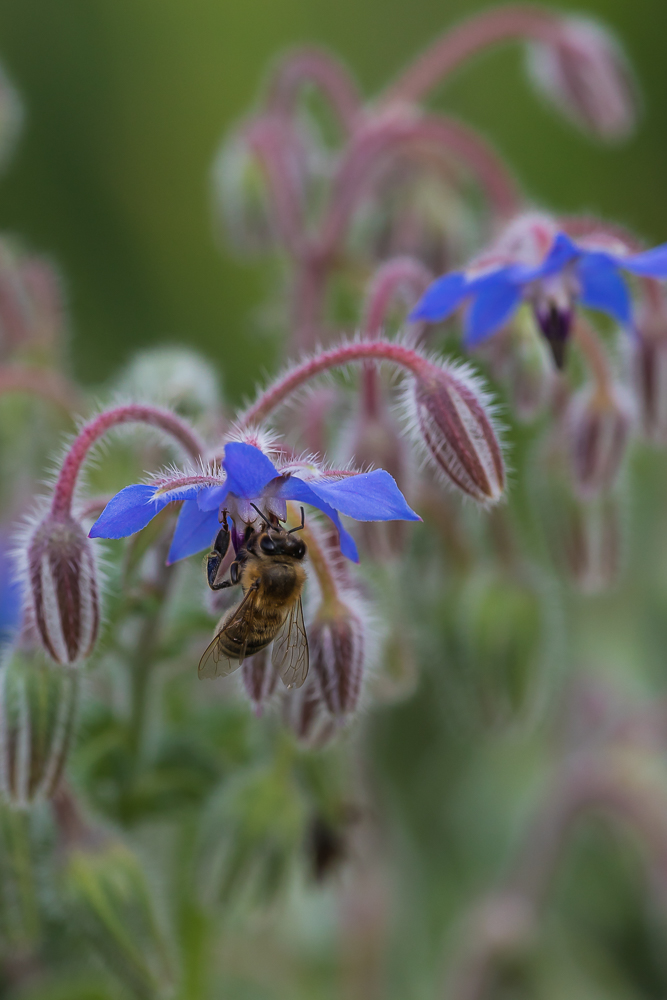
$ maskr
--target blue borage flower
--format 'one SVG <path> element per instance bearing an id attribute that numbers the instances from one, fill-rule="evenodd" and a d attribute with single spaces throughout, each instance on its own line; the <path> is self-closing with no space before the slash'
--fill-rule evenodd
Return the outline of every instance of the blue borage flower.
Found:
<path id="1" fill-rule="evenodd" d="M 532 305 L 541 328 L 552 346 L 557 363 L 562 361 L 562 348 L 569 333 L 575 302 L 606 313 L 628 329 L 633 325 L 630 293 L 621 272 L 658 279 L 667 278 L 667 244 L 639 253 L 628 253 L 619 248 L 609 249 L 609 239 L 603 242 L 594 237 L 577 242 L 558 230 L 552 221 L 539 216 L 523 216 L 511 225 L 494 248 L 465 270 L 451 272 L 436 280 L 428 289 L 410 316 L 412 320 L 440 321 L 448 317 L 462 304 L 469 303 L 465 321 L 464 343 L 469 348 L 474 347 L 504 326 L 524 300 Z"/>
<path id="2" fill-rule="evenodd" d="M 305 465 L 297 463 L 278 469 L 263 452 L 253 445 L 243 442 L 231 442 L 226 445 L 222 466 L 226 475 L 178 476 L 163 478 L 158 483 L 129 485 L 114 496 L 90 531 L 90 536 L 115 539 L 125 537 L 142 529 L 170 502 L 183 501 L 168 557 L 169 564 L 210 547 L 219 528 L 219 512 L 222 506 L 229 508 L 232 519 L 254 521 L 257 515 L 250 507 L 250 501 L 285 515 L 287 500 L 316 507 L 330 518 L 338 530 L 342 554 L 358 563 L 358 553 L 353 539 L 341 523 L 340 513 L 360 521 L 421 520 L 407 504 L 395 481 L 387 472 L 380 470 L 337 478 L 328 477 Z M 188 479 L 197 481 L 178 485 Z M 237 524 L 235 530 L 242 534 Z"/>

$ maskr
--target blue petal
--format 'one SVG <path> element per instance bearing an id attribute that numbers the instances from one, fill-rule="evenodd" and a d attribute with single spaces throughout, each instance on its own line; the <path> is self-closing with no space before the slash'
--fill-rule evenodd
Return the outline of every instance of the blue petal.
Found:
<path id="1" fill-rule="evenodd" d="M 581 285 L 580 300 L 584 306 L 606 312 L 616 319 L 621 325 L 629 325 L 631 320 L 631 299 L 624 281 L 618 272 L 615 262 L 609 255 L 602 253 L 586 253 L 577 264 L 577 274 Z"/>
<path id="2" fill-rule="evenodd" d="M 4 535 L 0 533 L 0 650 L 10 643 L 16 635 L 21 625 L 23 604 L 23 586 L 21 581 L 18 577 L 15 564 L 9 553 L 9 541 Z"/>
<path id="3" fill-rule="evenodd" d="M 224 502 L 227 496 L 230 491 L 227 482 L 225 485 L 205 488 L 200 491 L 197 498 L 199 508 L 203 511 L 217 510 Z"/>
<path id="4" fill-rule="evenodd" d="M 409 320 L 426 320 L 436 322 L 444 319 L 452 313 L 463 301 L 469 294 L 466 277 L 462 272 L 452 272 L 438 279 L 429 287 L 420 301 L 409 316 Z"/>
<path id="5" fill-rule="evenodd" d="M 663 244 L 650 250 L 627 257 L 617 257 L 617 262 L 619 266 L 636 274 L 660 279 L 667 278 L 667 244 Z"/>
<path id="6" fill-rule="evenodd" d="M 540 265 L 533 267 L 521 267 L 521 281 L 526 282 L 547 277 L 557 273 L 583 252 L 565 233 L 560 232 L 556 237 L 549 252 Z"/>
<path id="7" fill-rule="evenodd" d="M 236 495 L 248 499 L 253 499 L 261 496 L 262 491 L 269 481 L 278 475 L 278 471 L 270 460 L 257 448 L 249 444 L 241 442 L 233 442 L 226 445 L 225 450 L 225 457 L 222 463 L 228 477 L 228 490 Z"/>
<path id="8" fill-rule="evenodd" d="M 336 481 L 313 480 L 308 483 L 313 492 L 324 501 L 341 513 L 360 521 L 421 520 L 417 514 L 409 507 L 392 476 L 384 470 L 375 471 L 352 476 Z"/>
<path id="9" fill-rule="evenodd" d="M 170 502 L 169 498 L 155 497 L 155 487 L 141 484 L 127 486 L 113 497 L 91 529 L 89 537 L 97 537 L 115 539 L 126 537 L 142 529 Z"/>
<path id="10" fill-rule="evenodd" d="M 183 503 L 176 526 L 167 561 L 167 565 L 211 547 L 220 526 L 218 520 L 217 510 L 213 511 L 200 511 L 196 499 L 188 499 Z"/>
<path id="11" fill-rule="evenodd" d="M 359 557 L 354 540 L 343 526 L 337 511 L 316 494 L 307 483 L 295 476 L 284 478 L 284 480 L 271 495 L 287 500 L 299 501 L 315 507 L 327 515 L 335 525 L 339 533 L 341 552 L 353 562 L 359 562 Z"/>
<path id="12" fill-rule="evenodd" d="M 478 285 L 478 290 L 466 317 L 464 344 L 470 349 L 495 332 L 507 322 L 522 300 L 522 287 L 513 280 L 512 269 L 507 269 Z"/>

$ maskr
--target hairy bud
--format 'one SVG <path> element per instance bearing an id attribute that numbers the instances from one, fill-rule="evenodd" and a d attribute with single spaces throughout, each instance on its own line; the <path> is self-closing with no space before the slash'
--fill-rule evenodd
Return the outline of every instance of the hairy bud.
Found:
<path id="1" fill-rule="evenodd" d="M 618 45 L 609 32 L 592 21 L 571 17 L 565 23 L 553 44 L 536 44 L 529 49 L 529 68 L 536 84 L 546 97 L 577 125 L 605 140 L 623 139 L 632 130 L 636 117 L 636 99 L 628 66 Z"/>
<path id="2" fill-rule="evenodd" d="M 34 622 L 44 647 L 55 661 L 62 664 L 75 664 L 89 656 L 97 638 L 100 614 L 96 568 L 93 547 L 83 528 L 74 518 L 68 515 L 59 518 L 49 514 L 36 528 L 29 542 L 27 553 L 28 580 L 31 609 L 34 615 Z"/>
<path id="3" fill-rule="evenodd" d="M 52 666 L 40 650 L 27 651 L 17 648 L 3 668 L 0 684 L 0 784 L 8 802 L 23 808 L 37 798 L 51 796 L 57 787 L 72 739 L 76 710 L 78 678 L 73 672 Z"/>
<path id="4" fill-rule="evenodd" d="M 362 620 L 345 601 L 337 600 L 323 602 L 309 629 L 311 668 L 318 680 L 322 696 L 330 713 L 337 719 L 341 719 L 353 712 L 357 705 L 361 690 L 365 650 L 365 632 Z"/>
<path id="5" fill-rule="evenodd" d="M 178 347 L 158 347 L 139 353 L 128 367 L 120 383 L 121 390 L 131 398 L 136 398 L 174 409 L 181 413 L 194 418 L 218 409 L 220 402 L 219 386 L 212 367 L 205 358 L 190 349 Z"/>
<path id="6" fill-rule="evenodd" d="M 319 681 L 311 665 L 311 675 L 300 688 L 283 692 L 283 720 L 303 745 L 314 749 L 324 747 L 335 735 L 338 727 L 328 711 L 320 687 Z"/>
<path id="7" fill-rule="evenodd" d="M 242 679 L 245 690 L 252 703 L 256 716 L 261 716 L 264 703 L 274 694 L 279 679 L 279 675 L 271 661 L 269 646 L 259 652 L 244 660 L 242 667 Z"/>
<path id="8" fill-rule="evenodd" d="M 631 423 L 630 408 L 619 387 L 615 387 L 612 392 L 603 394 L 587 385 L 574 396 L 565 415 L 565 433 L 570 459 L 571 471 L 576 489 L 583 498 L 591 497 L 611 488 L 616 480 L 626 451 Z"/>
<path id="9" fill-rule="evenodd" d="M 667 315 L 661 310 L 650 312 L 646 311 L 638 317 L 635 336 L 632 340 L 630 362 L 630 374 L 637 403 L 639 420 L 643 433 L 648 440 L 656 444 L 667 444 Z"/>
<path id="10" fill-rule="evenodd" d="M 415 377 L 413 385 L 408 388 L 407 404 L 413 430 L 433 465 L 445 475 L 447 480 L 466 494 L 482 504 L 493 504 L 501 498 L 505 484 L 505 473 L 502 453 L 486 394 L 468 368 L 429 364 Z"/>
<path id="11" fill-rule="evenodd" d="M 601 593 L 613 586 L 618 576 L 621 559 L 621 533 L 617 506 L 613 498 L 605 497 L 598 501 L 573 505 L 569 511 L 569 523 L 565 541 L 566 566 L 572 580 L 580 591 L 587 594 Z"/>

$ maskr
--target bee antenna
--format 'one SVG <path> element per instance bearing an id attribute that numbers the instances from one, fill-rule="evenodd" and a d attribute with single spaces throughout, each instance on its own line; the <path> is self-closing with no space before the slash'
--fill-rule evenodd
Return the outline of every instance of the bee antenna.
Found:
<path id="1" fill-rule="evenodd" d="M 301 515 L 301 523 L 296 527 L 291 529 L 286 533 L 290 534 L 303 529 L 305 526 L 305 514 L 303 506 L 300 507 Z"/>
<path id="2" fill-rule="evenodd" d="M 267 527 L 268 529 L 269 523 L 267 520 L 266 516 L 254 503 L 250 502 L 250 506 L 258 513 Z"/>

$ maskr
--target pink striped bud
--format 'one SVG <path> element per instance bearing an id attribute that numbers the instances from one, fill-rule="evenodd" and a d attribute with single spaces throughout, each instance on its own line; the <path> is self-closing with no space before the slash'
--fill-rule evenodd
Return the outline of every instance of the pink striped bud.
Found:
<path id="1" fill-rule="evenodd" d="M 365 630 L 362 620 L 347 603 L 337 599 L 323 603 L 309 629 L 311 668 L 318 680 L 323 699 L 332 716 L 341 719 L 353 712 L 357 705 L 361 691 L 365 650 Z"/>
<path id="2" fill-rule="evenodd" d="M 602 27 L 591 21 L 579 18 L 567 18 L 552 44 L 535 44 L 530 51 L 530 68 L 535 82 L 544 95 L 578 126 L 606 140 L 622 139 L 629 134 L 636 120 L 636 99 L 629 69 L 622 52 L 613 37 Z"/>
<path id="3" fill-rule="evenodd" d="M 53 666 L 40 649 L 16 647 L 3 665 L 0 675 L 0 789 L 7 800 L 14 806 L 24 808 L 36 799 L 51 797 L 57 788 L 73 737 L 77 701 L 78 677 L 74 672 Z"/>
<path id="4" fill-rule="evenodd" d="M 275 692 L 279 677 L 278 673 L 272 663 L 269 653 L 269 646 L 263 650 L 244 660 L 242 668 L 242 678 L 245 690 L 252 703 L 255 714 L 260 717 L 262 713 L 264 704 Z"/>
<path id="5" fill-rule="evenodd" d="M 572 398 L 565 416 L 565 433 L 570 459 L 571 471 L 576 489 L 583 498 L 591 497 L 611 488 L 616 480 L 626 451 L 631 423 L 631 408 L 618 385 L 607 394 L 586 386 Z"/>
<path id="6" fill-rule="evenodd" d="M 630 362 L 630 372 L 642 430 L 647 439 L 656 444 L 667 444 L 667 313 L 663 304 L 659 309 L 645 310 L 638 318 L 636 324 L 636 335 L 632 340 Z"/>
<path id="7" fill-rule="evenodd" d="M 27 551 L 27 565 L 30 599 L 36 627 L 45 649 L 56 662 L 63 664 L 75 664 L 89 656 L 96 641 L 99 624 L 99 603 L 96 568 L 93 547 L 83 528 L 71 515 L 55 516 L 49 513 L 33 532 Z"/>
<path id="8" fill-rule="evenodd" d="M 566 567 L 572 580 L 580 591 L 587 594 L 601 593 L 612 587 L 617 579 L 620 570 L 622 541 L 619 514 L 614 498 L 605 497 L 600 501 L 584 504 L 572 505 L 569 524 L 565 539 Z"/>
<path id="9" fill-rule="evenodd" d="M 482 504 L 493 504 L 501 498 L 505 485 L 505 472 L 501 448 L 493 423 L 493 418 L 488 399 L 478 380 L 467 366 L 425 364 L 407 391 L 407 407 L 414 433 L 426 450 L 427 456 L 433 465 L 446 476 L 447 480 L 466 494 Z"/>

